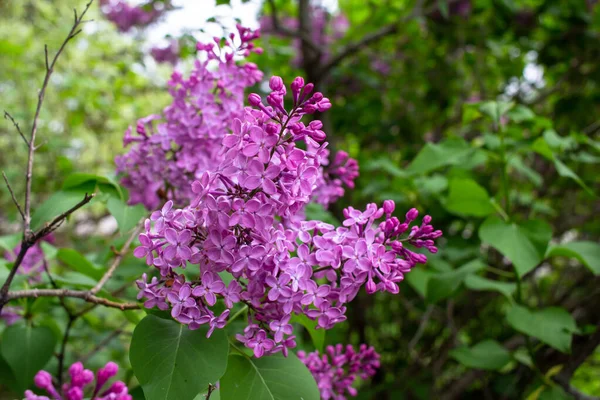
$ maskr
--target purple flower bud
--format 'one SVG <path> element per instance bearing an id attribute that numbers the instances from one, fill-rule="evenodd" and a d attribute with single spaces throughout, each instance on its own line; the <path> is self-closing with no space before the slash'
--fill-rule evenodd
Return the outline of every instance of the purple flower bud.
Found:
<path id="1" fill-rule="evenodd" d="M 260 96 L 259 95 L 255 93 L 251 93 L 248 97 L 248 100 L 251 105 L 255 107 L 259 106 L 262 102 L 262 100 Z"/>
<path id="2" fill-rule="evenodd" d="M 409 222 L 414 221 L 418 216 L 418 210 L 415 208 L 413 208 L 409 210 L 406 215 L 406 220 Z"/>
<path id="3" fill-rule="evenodd" d="M 270 78 L 269 85 L 270 89 L 274 91 L 280 91 L 283 87 L 284 84 L 282 78 L 278 76 L 273 76 Z"/>
<path id="4" fill-rule="evenodd" d="M 395 208 L 395 202 L 392 200 L 385 200 L 383 203 L 383 207 L 384 211 L 388 216 L 394 212 Z"/>
<path id="5" fill-rule="evenodd" d="M 52 378 L 52 377 L 47 371 L 41 370 L 36 374 L 34 378 L 34 382 L 37 387 L 41 389 L 48 390 L 53 389 Z"/>

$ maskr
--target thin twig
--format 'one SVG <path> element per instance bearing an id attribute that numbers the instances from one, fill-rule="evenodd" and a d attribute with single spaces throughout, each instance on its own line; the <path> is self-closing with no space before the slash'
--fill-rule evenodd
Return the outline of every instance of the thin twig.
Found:
<path id="1" fill-rule="evenodd" d="M 429 305 L 422 317 L 418 328 L 415 334 L 408 344 L 408 348 L 409 354 L 414 348 L 422 336 L 428 323 L 432 313 L 434 309 L 434 305 Z"/>
<path id="2" fill-rule="evenodd" d="M 20 290 L 8 292 L 6 296 L 8 301 L 21 298 L 55 297 L 61 298 L 65 297 L 78 298 L 90 303 L 101 305 L 111 308 L 116 308 L 122 310 L 132 310 L 141 308 L 137 303 L 119 303 L 104 298 L 98 297 L 94 295 L 90 295 L 89 291 L 62 289 L 29 289 L 27 290 Z"/>
<path id="3" fill-rule="evenodd" d="M 13 117 L 6 111 L 4 111 L 4 115 L 5 119 L 9 119 L 15 127 L 23 140 L 28 147 L 29 145 L 29 143 L 27 139 L 20 128 L 19 124 L 15 121 Z"/>
<path id="4" fill-rule="evenodd" d="M 126 241 L 121 249 L 117 254 L 113 262 L 109 268 L 96 285 L 90 290 L 90 294 L 94 295 L 99 292 L 106 283 L 112 276 L 117 267 L 119 266 L 124 256 L 141 228 L 140 223 L 131 234 Z"/>
<path id="5" fill-rule="evenodd" d="M 94 193 L 91 194 L 85 193 L 84 198 L 78 203 L 66 211 L 56 217 L 50 222 L 45 224 L 40 230 L 33 234 L 29 240 L 30 243 L 33 244 L 38 240 L 50 233 L 54 231 L 61 225 L 64 220 L 77 210 L 82 207 L 89 202 L 95 197 Z"/>
<path id="6" fill-rule="evenodd" d="M 84 16 L 94 1 L 90 0 L 79 17 L 75 18 L 73 25 L 69 33 L 57 51 L 50 64 L 47 63 L 48 57 L 47 58 L 48 51 L 45 45 L 46 63 L 46 72 L 42 86 L 38 96 L 38 101 L 32 125 L 31 133 L 28 142 L 29 148 L 26 175 L 26 182 L 24 212 L 25 216 L 23 229 L 24 239 L 27 239 L 30 233 L 31 215 L 31 194 L 32 176 L 35 148 L 35 142 L 37 131 L 39 118 L 44 99 L 45 93 L 55 66 L 58 59 L 69 41 L 74 38 L 78 32 L 78 28 Z"/>
<path id="7" fill-rule="evenodd" d="M 12 199 L 20 214 L 23 219 L 25 218 L 23 211 L 20 206 L 20 205 L 17 200 L 10 184 L 6 175 L 4 171 L 3 170 L 2 174 L 7 187 L 10 193 Z"/>

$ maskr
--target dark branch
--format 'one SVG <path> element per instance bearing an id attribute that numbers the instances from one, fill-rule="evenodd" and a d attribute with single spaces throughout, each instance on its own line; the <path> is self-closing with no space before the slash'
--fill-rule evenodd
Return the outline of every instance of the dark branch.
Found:
<path id="1" fill-rule="evenodd" d="M 21 216 L 24 220 L 24 214 L 17 199 L 16 198 L 11 186 L 6 175 L 3 170 L 2 174 L 7 187 L 10 193 L 11 197 Z"/>
<path id="2" fill-rule="evenodd" d="M 276 5 L 274 0 L 268 0 L 271 10 L 271 19 L 274 31 L 279 34 L 286 37 L 296 38 L 300 38 L 303 43 L 309 47 L 312 51 L 317 52 L 321 51 L 318 45 L 313 41 L 309 35 L 304 32 L 297 30 L 292 30 L 282 26 L 280 21 L 278 17 L 278 13 Z"/>
<path id="3" fill-rule="evenodd" d="M 26 290 L 21 290 L 9 292 L 6 297 L 8 301 L 21 298 L 55 297 L 62 298 L 66 297 L 83 299 L 87 302 L 111 308 L 116 308 L 122 310 L 132 310 L 141 308 L 137 303 L 120 303 L 92 295 L 87 291 L 63 289 L 30 289 Z"/>
<path id="4" fill-rule="evenodd" d="M 28 147 L 29 145 L 29 143 L 27 139 L 20 128 L 19 124 L 15 121 L 13 117 L 6 111 L 4 111 L 4 115 L 5 119 L 9 119 L 15 127 L 23 140 Z"/>

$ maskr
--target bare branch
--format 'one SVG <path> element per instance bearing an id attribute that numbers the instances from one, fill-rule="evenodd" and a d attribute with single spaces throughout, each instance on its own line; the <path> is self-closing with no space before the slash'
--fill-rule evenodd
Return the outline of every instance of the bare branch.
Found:
<path id="1" fill-rule="evenodd" d="M 4 115 L 5 119 L 10 119 L 10 120 L 13 124 L 17 130 L 21 137 L 24 141 L 27 146 L 29 146 L 29 143 L 19 126 L 18 124 L 10 114 L 6 111 L 4 111 Z"/>
<path id="2" fill-rule="evenodd" d="M 38 101 L 32 125 L 31 133 L 28 142 L 29 149 L 26 176 L 25 202 L 24 207 L 24 224 L 23 228 L 24 238 L 28 237 L 30 233 L 31 215 L 31 193 L 32 175 L 35 147 L 35 140 L 37 132 L 39 118 L 45 94 L 47 88 L 56 63 L 70 39 L 74 38 L 74 33 L 78 31 L 79 26 L 84 16 L 89 9 L 94 0 L 90 0 L 79 17 L 75 12 L 76 17 L 70 31 L 66 38 L 61 45 L 50 63 L 48 63 L 48 53 L 47 46 L 45 46 L 46 64 L 46 72 L 42 86 L 38 96 Z"/>
<path id="3" fill-rule="evenodd" d="M 321 51 L 320 47 L 315 43 L 309 35 L 304 32 L 297 30 L 293 30 L 282 26 L 278 17 L 278 13 L 276 5 L 274 0 L 268 0 L 271 10 L 271 19 L 274 31 L 279 34 L 283 36 L 294 38 L 300 38 L 304 44 L 306 44 L 312 51 L 320 53 Z"/>
<path id="4" fill-rule="evenodd" d="M 340 64 L 345 58 L 356 53 L 365 47 L 385 37 L 398 32 L 399 28 L 411 20 L 420 17 L 424 15 L 428 15 L 438 10 L 439 7 L 438 2 L 436 2 L 423 11 L 423 0 L 417 0 L 417 1 L 411 12 L 394 23 L 387 25 L 374 32 L 367 34 L 356 42 L 347 45 L 339 51 L 337 55 L 333 56 L 321 69 L 320 74 L 321 79 L 327 76 L 333 68 Z M 460 0 L 448 0 L 448 6 Z M 408 42 L 409 38 L 404 38 L 403 41 Z"/>
<path id="5" fill-rule="evenodd" d="M 51 222 L 47 223 L 38 231 L 33 234 L 28 240 L 32 245 L 38 240 L 57 229 L 67 217 L 83 206 L 91 201 L 95 196 L 95 194 L 90 194 L 86 193 L 81 201 L 66 211 L 54 218 Z"/>
<path id="6" fill-rule="evenodd" d="M 116 308 L 122 310 L 132 310 L 141 308 L 137 303 L 120 303 L 92 295 L 87 291 L 63 289 L 29 289 L 27 290 L 9 291 L 6 297 L 8 301 L 21 298 L 55 297 L 62 298 L 66 297 L 83 299 L 87 302 L 111 308 Z"/>
<path id="7" fill-rule="evenodd" d="M 85 356 L 81 357 L 80 361 L 85 364 L 88 360 L 109 344 L 113 340 L 123 333 L 124 333 L 124 329 L 125 325 L 124 323 L 121 328 L 117 329 L 112 332 L 100 342 L 96 346 L 96 347 L 87 354 Z"/>
<path id="8" fill-rule="evenodd" d="M 414 348 L 422 336 L 428 323 L 432 313 L 434 310 L 434 305 L 429 305 L 422 317 L 418 328 L 415 334 L 408 344 L 408 348 L 409 354 L 414 350 Z"/>
<path id="9" fill-rule="evenodd" d="M 59 227 L 66 218 L 78 209 L 89 202 L 94 197 L 94 193 L 90 195 L 86 193 L 83 200 L 53 219 L 51 222 L 47 223 L 40 229 L 36 232 L 24 236 L 19 253 L 9 274 L 0 291 L 0 311 L 10 299 L 9 294 L 9 288 L 26 254 L 30 247 L 34 246 L 36 242 Z"/>
<path id="10" fill-rule="evenodd" d="M 90 294 L 94 295 L 100 291 L 105 284 L 112 276 L 117 267 L 119 266 L 123 258 L 139 231 L 141 226 L 139 223 L 138 225 L 131 234 L 126 241 L 121 249 L 117 254 L 113 262 L 109 268 L 96 285 L 90 290 Z"/>
<path id="11" fill-rule="evenodd" d="M 4 171 L 3 170 L 2 174 L 7 187 L 9 191 L 13 201 L 17 208 L 22 218 L 24 219 L 24 214 L 17 200 L 10 184 L 6 175 Z"/>

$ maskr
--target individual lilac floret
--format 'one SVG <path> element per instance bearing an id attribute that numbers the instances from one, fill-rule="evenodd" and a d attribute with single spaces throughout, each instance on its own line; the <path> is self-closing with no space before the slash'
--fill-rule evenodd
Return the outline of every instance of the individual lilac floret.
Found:
<path id="1" fill-rule="evenodd" d="M 179 59 L 180 54 L 179 43 L 177 40 L 171 40 L 166 46 L 162 47 L 154 46 L 150 51 L 151 55 L 157 63 L 166 63 L 176 65 Z"/>
<path id="2" fill-rule="evenodd" d="M 341 400 L 346 400 L 346 395 L 357 396 L 357 390 L 351 386 L 358 377 L 363 380 L 372 377 L 380 365 L 379 354 L 375 352 L 374 347 L 368 347 L 365 344 L 361 345 L 357 353 L 351 345 L 344 346 L 339 344 L 335 346 L 327 346 L 325 354 L 320 355 L 318 351 L 307 354 L 303 351 L 298 351 L 298 357 L 309 369 L 316 381 L 321 394 L 321 399 L 326 400 L 330 399 Z"/>
<path id="3" fill-rule="evenodd" d="M 118 370 L 118 366 L 112 362 L 108 362 L 104 367 L 99 369 L 95 378 L 92 371 L 85 369 L 81 362 L 75 362 L 69 369 L 70 381 L 63 384 L 59 393 L 54 385 L 52 377 L 49 373 L 43 370 L 39 371 L 34 378 L 34 382 L 37 387 L 47 392 L 49 396 L 41 396 L 35 394 L 28 389 L 25 393 L 25 400 L 82 400 L 89 397 L 92 400 L 132 400 L 132 396 L 128 394 L 128 389 L 124 383 L 120 381 L 115 381 L 108 389 L 103 390 L 109 380 L 117 374 Z"/>

